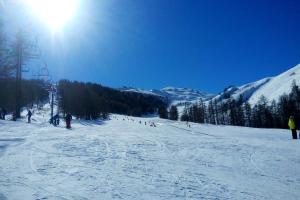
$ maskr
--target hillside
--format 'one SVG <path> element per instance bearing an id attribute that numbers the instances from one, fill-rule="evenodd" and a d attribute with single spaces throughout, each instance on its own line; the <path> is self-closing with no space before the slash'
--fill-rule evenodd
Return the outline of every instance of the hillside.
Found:
<path id="1" fill-rule="evenodd" d="M 263 95 L 267 97 L 268 100 L 278 100 L 278 99 L 283 93 L 289 94 L 291 90 L 291 86 L 293 81 L 295 80 L 296 84 L 300 86 L 300 64 L 298 64 L 298 65 L 283 73 L 277 76 L 272 78 L 258 90 L 250 97 L 249 101 L 252 105 L 256 104 L 259 99 L 259 97 Z"/>
<path id="2" fill-rule="evenodd" d="M 277 76 L 264 78 L 260 80 L 240 86 L 231 86 L 226 88 L 221 92 L 217 95 L 215 95 L 188 88 L 184 88 L 166 87 L 162 89 L 158 90 L 146 90 L 127 87 L 121 88 L 120 91 L 125 91 L 141 93 L 160 96 L 168 99 L 172 105 L 177 105 L 181 113 L 185 104 L 191 104 L 197 102 L 201 99 L 204 101 L 215 100 L 220 101 L 228 99 L 230 97 L 237 99 L 242 94 L 244 101 L 249 101 L 250 105 L 255 105 L 263 94 L 269 101 L 276 100 L 282 95 L 291 91 L 291 86 L 294 79 L 299 86 L 300 84 L 300 64 Z"/>
<path id="3" fill-rule="evenodd" d="M 292 82 L 295 80 L 298 86 L 300 83 L 300 63 L 298 65 L 275 77 L 265 78 L 252 83 L 247 84 L 237 87 L 233 86 L 227 88 L 213 99 L 219 100 L 223 100 L 229 97 L 238 98 L 242 94 L 244 98 L 244 101 L 248 101 L 251 105 L 255 105 L 263 94 L 269 101 L 275 100 L 277 101 L 279 97 L 285 93 L 290 94 Z"/>
<path id="4" fill-rule="evenodd" d="M 150 90 L 146 90 L 129 87 L 122 87 L 124 88 L 119 88 L 119 90 L 127 92 L 133 92 L 163 97 L 165 99 L 172 105 L 176 105 L 178 107 L 180 114 L 186 104 L 189 105 L 193 103 L 195 103 L 201 100 L 206 101 L 207 101 L 214 97 L 215 95 L 204 92 L 202 92 L 198 90 L 187 88 L 166 87 L 159 90 L 155 89 Z"/>
<path id="5" fill-rule="evenodd" d="M 131 199 L 196 199 L 284 199 L 295 200 L 300 198 L 299 190 L 300 180 L 299 156 L 300 152 L 298 141 L 292 141 L 289 130 L 257 129 L 237 127 L 191 124 L 191 128 L 187 127 L 185 123 L 168 121 L 156 118 L 135 118 L 118 115 L 113 115 L 110 121 L 74 121 L 73 130 L 67 130 L 62 126 L 56 128 L 51 126 L 47 123 L 47 112 L 34 113 L 32 125 L 22 122 L 0 121 L 0 199 Z M 150 122 L 154 122 L 156 127 L 149 126 Z"/>

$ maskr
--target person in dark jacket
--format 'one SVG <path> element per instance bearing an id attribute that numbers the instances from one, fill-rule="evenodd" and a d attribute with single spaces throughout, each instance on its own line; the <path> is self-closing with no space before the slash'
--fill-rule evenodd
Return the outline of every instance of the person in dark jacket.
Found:
<path id="1" fill-rule="evenodd" d="M 7 112 L 5 108 L 2 108 L 2 116 L 4 121 L 5 119 L 5 118 L 7 114 Z"/>
<path id="2" fill-rule="evenodd" d="M 16 114 L 15 110 L 12 114 L 12 120 L 15 121 L 16 121 Z"/>
<path id="3" fill-rule="evenodd" d="M 65 118 L 66 122 L 66 127 L 67 129 L 71 129 L 71 125 L 72 115 L 69 113 L 68 113 Z"/>
<path id="4" fill-rule="evenodd" d="M 59 118 L 59 114 L 56 114 L 53 118 L 53 124 L 54 126 L 58 126 L 59 124 L 60 119 Z"/>
<path id="5" fill-rule="evenodd" d="M 7 111 L 3 108 L 1 108 L 0 111 L 0 119 L 5 120 L 5 115 L 6 117 Z"/>
<path id="6" fill-rule="evenodd" d="M 29 123 L 31 123 L 31 119 L 32 113 L 29 109 L 27 114 L 28 122 Z"/>

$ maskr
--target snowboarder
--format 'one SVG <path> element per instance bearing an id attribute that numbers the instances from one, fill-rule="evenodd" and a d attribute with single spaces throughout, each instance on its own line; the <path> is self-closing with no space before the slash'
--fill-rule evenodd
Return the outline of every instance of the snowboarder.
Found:
<path id="1" fill-rule="evenodd" d="M 71 129 L 71 125 L 72 115 L 69 113 L 68 113 L 65 118 L 66 122 L 66 127 L 67 129 Z"/>
<path id="2" fill-rule="evenodd" d="M 31 119 L 32 113 L 29 109 L 27 114 L 28 115 L 26 115 L 28 119 L 28 123 L 31 123 Z"/>
<path id="3" fill-rule="evenodd" d="M 297 139 L 297 134 L 295 121 L 294 120 L 294 116 L 290 116 L 288 124 L 289 127 L 292 132 L 292 137 L 293 139 Z"/>

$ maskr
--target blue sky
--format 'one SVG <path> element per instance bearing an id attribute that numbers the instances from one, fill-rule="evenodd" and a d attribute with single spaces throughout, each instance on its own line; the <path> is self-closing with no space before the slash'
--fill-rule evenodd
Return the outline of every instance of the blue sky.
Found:
<path id="1" fill-rule="evenodd" d="M 276 75 L 300 63 L 300 1 L 295 0 L 154 0 L 81 0 L 80 7 L 76 15 L 59 34 L 52 35 L 48 28 L 32 15 L 26 18 L 19 25 L 29 24 L 30 30 L 38 35 L 44 58 L 47 62 L 52 76 L 55 80 L 63 78 L 75 80 L 95 82 L 112 87 L 130 86 L 148 89 L 169 86 L 188 87 L 214 93 L 220 92 L 229 85 L 239 85 L 257 80 L 264 77 Z M 22 18 L 20 13 L 16 14 L 12 6 L 7 5 L 5 9 L 8 20 L 16 21 L 14 15 Z"/>

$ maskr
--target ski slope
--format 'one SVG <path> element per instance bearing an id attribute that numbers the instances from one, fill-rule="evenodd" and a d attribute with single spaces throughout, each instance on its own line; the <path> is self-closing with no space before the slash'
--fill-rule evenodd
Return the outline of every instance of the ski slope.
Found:
<path id="1" fill-rule="evenodd" d="M 33 124 L 28 124 L 23 121 L 13 122 L 0 120 L 0 199 L 56 199 L 60 200 L 71 199 L 123 199 L 152 200 L 179 199 L 283 199 L 300 199 L 300 142 L 291 140 L 291 135 L 288 130 L 258 129 L 235 127 L 191 124 L 190 129 L 184 122 L 175 122 L 154 118 L 137 118 L 114 115 L 110 121 L 74 121 L 73 130 L 66 130 L 63 126 L 53 127 L 48 124 L 46 118 L 40 113 L 33 116 Z M 150 122 L 154 122 L 156 127 L 149 126 Z"/>

